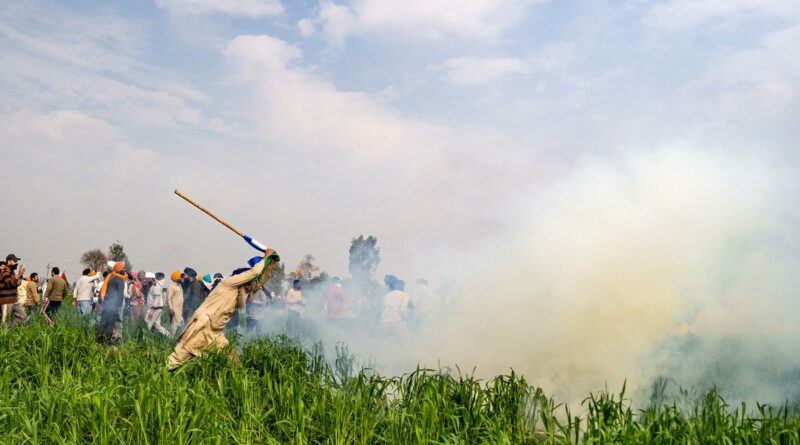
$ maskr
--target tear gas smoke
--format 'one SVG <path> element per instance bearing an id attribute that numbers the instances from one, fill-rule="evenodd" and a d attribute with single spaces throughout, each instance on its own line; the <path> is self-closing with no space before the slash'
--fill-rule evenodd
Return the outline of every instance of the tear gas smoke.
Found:
<path id="1" fill-rule="evenodd" d="M 777 401 L 787 397 L 786 379 L 800 364 L 794 346 L 798 341 L 796 289 L 800 289 L 800 242 L 796 233 L 798 209 L 791 205 L 798 187 L 789 173 L 763 156 L 698 150 L 684 147 L 605 159 L 586 158 L 562 180 L 538 188 L 520 204 L 528 212 L 518 231 L 484 245 L 473 256 L 447 264 L 458 297 L 445 300 L 434 319 L 416 328 L 407 338 L 381 336 L 366 325 L 344 330 L 329 327 L 322 316 L 309 315 L 319 337 L 330 346 L 342 340 L 364 361 L 387 373 L 408 371 L 418 363 L 428 367 L 453 366 L 485 376 L 514 369 L 535 383 L 568 399 L 584 396 L 589 391 L 620 388 L 624 381 L 644 391 L 656 376 L 670 377 L 682 385 L 700 387 L 716 384 L 737 398 Z"/>

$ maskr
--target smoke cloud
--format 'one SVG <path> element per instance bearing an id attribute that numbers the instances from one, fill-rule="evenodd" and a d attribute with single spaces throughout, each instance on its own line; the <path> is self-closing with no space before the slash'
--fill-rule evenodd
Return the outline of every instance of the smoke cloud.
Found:
<path id="1" fill-rule="evenodd" d="M 778 402 L 786 397 L 785 377 L 800 366 L 794 348 L 799 333 L 793 320 L 798 308 L 795 289 L 800 288 L 796 207 L 790 205 L 798 187 L 790 172 L 766 155 L 698 149 L 690 146 L 673 146 L 612 157 L 586 157 L 560 179 L 537 187 L 517 203 L 519 230 L 479 244 L 469 255 L 455 256 L 443 268 L 451 290 L 435 319 L 413 331 L 407 338 L 379 336 L 367 329 L 328 330 L 323 319 L 314 320 L 320 337 L 330 345 L 343 340 L 366 362 L 385 372 L 406 372 L 418 363 L 429 367 L 452 366 L 486 377 L 512 369 L 568 400 L 579 400 L 590 391 L 621 388 L 624 381 L 644 395 L 655 377 L 667 377 L 686 387 L 704 388 L 715 384 L 736 398 Z M 767 365 L 772 373 L 760 372 Z"/>

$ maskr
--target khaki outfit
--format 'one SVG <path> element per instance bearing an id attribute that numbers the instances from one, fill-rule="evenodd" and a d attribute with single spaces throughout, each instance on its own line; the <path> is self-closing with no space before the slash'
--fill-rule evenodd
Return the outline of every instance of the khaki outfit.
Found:
<path id="1" fill-rule="evenodd" d="M 180 326 L 183 322 L 183 290 L 180 284 L 175 282 L 172 282 L 169 287 L 167 293 L 167 305 L 170 311 L 170 331 L 174 336 Z"/>
<path id="2" fill-rule="evenodd" d="M 26 281 L 27 290 L 26 293 L 26 299 L 25 306 L 39 306 L 39 295 L 37 287 L 36 282 L 32 281 Z"/>
<path id="3" fill-rule="evenodd" d="M 224 334 L 224 330 L 234 312 L 239 310 L 239 302 L 245 292 L 243 287 L 258 277 L 263 270 L 260 281 L 252 286 L 259 289 L 269 278 L 271 270 L 264 272 L 267 262 L 276 260 L 278 256 L 273 253 L 266 261 L 262 261 L 248 271 L 223 279 L 219 284 L 196 310 L 188 321 L 186 328 L 179 338 L 174 351 L 168 358 L 168 370 L 176 369 L 195 356 L 199 356 L 213 346 L 222 349 L 226 347 L 229 343 Z M 238 357 L 235 351 L 231 351 L 231 358 L 237 361 Z"/>

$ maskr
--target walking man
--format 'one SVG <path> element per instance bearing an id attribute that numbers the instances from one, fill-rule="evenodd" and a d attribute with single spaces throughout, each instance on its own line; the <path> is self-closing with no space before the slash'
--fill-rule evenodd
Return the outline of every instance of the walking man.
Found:
<path id="1" fill-rule="evenodd" d="M 175 271 L 171 275 L 172 282 L 168 288 L 167 295 L 167 304 L 169 308 L 170 322 L 170 330 L 172 335 L 176 335 L 175 334 L 183 322 L 183 307 L 184 303 L 183 290 L 181 283 L 183 274 L 179 271 Z"/>
<path id="2" fill-rule="evenodd" d="M 44 297 L 47 302 L 45 311 L 51 319 L 59 309 L 63 300 L 67 295 L 69 285 L 60 275 L 60 269 L 57 267 L 53 267 L 51 274 Z"/>
<path id="3" fill-rule="evenodd" d="M 25 267 L 20 267 L 18 272 L 16 271 L 20 259 L 13 254 L 9 254 L 6 258 L 6 260 L 0 267 L 0 305 L 15 304 L 18 298 L 18 289 L 19 283 L 24 275 Z"/>
<path id="4" fill-rule="evenodd" d="M 117 342 L 122 340 L 121 323 L 121 312 L 124 299 L 125 286 L 128 276 L 124 271 L 125 267 L 125 262 L 117 262 L 107 276 L 100 293 L 102 303 L 101 308 L 100 321 L 97 328 L 97 341 L 102 343 Z"/>
<path id="5" fill-rule="evenodd" d="M 98 280 L 100 276 L 93 272 L 91 272 L 88 268 L 83 270 L 81 278 L 77 282 L 73 294 L 73 302 L 77 303 L 78 312 L 82 315 L 90 314 L 92 309 L 92 299 L 94 282 Z"/>
<path id="6" fill-rule="evenodd" d="M 164 274 L 159 272 L 153 276 L 153 284 L 150 288 L 148 294 L 148 301 L 149 307 L 145 318 L 145 322 L 148 329 L 156 328 L 156 331 L 167 337 L 173 336 L 161 325 L 161 319 L 164 303 L 163 286 Z"/>
<path id="7" fill-rule="evenodd" d="M 299 325 L 301 314 L 304 309 L 305 301 L 303 296 L 301 283 L 299 279 L 294 279 L 292 287 L 287 293 L 286 302 L 288 306 L 287 317 L 287 331 L 291 334 L 295 334 L 299 333 Z"/>

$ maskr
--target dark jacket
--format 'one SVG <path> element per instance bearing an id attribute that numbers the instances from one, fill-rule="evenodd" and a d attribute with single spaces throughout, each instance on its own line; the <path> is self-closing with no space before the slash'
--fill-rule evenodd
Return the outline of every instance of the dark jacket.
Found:
<path id="1" fill-rule="evenodd" d="M 17 302 L 17 294 L 18 296 L 17 288 L 19 285 L 19 278 L 11 268 L 3 264 L 0 268 L 0 304 L 12 304 Z"/>
<path id="2" fill-rule="evenodd" d="M 114 274 L 109 279 L 104 300 L 103 299 L 100 322 L 97 329 L 97 337 L 99 341 L 108 341 L 112 339 L 114 325 L 119 319 L 120 309 L 123 303 L 126 280 Z"/>
<path id="3" fill-rule="evenodd" d="M 202 303 L 207 295 L 203 284 L 199 280 L 195 279 L 184 290 L 184 301 L 183 316 L 185 320 L 188 320 L 195 311 Z"/>

